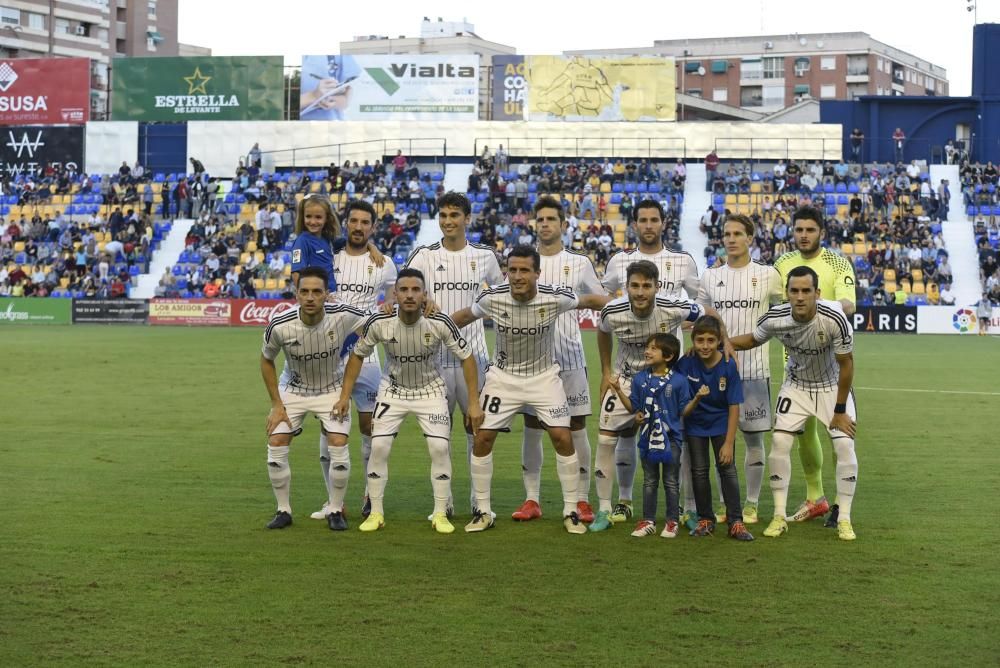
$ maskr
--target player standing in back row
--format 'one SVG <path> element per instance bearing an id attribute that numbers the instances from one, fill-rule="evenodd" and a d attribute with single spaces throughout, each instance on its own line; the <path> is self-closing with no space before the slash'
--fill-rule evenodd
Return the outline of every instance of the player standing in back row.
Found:
<path id="1" fill-rule="evenodd" d="M 338 300 L 365 312 L 371 312 L 377 304 L 379 295 L 384 294 L 387 301 L 392 302 L 397 270 L 393 262 L 388 261 L 379 266 L 373 261 L 368 249 L 375 227 L 376 213 L 371 204 L 363 200 L 351 200 L 346 207 L 346 246 L 333 256 L 333 269 L 338 289 L 337 294 Z M 366 471 L 371 452 L 372 432 L 372 413 L 381 377 L 381 367 L 377 350 L 373 349 L 363 365 L 352 395 L 358 418 L 361 437 L 361 451 Z M 321 436 L 320 458 L 324 481 L 329 479 L 330 460 L 326 439 Z M 325 506 L 310 516 L 314 519 L 323 519 L 331 510 Z M 352 335 L 341 354 L 347 357 L 356 340 Z M 366 493 L 361 515 L 367 517 L 370 505 Z"/>
<path id="2" fill-rule="evenodd" d="M 697 268 L 694 258 L 688 253 L 667 249 L 663 244 L 665 214 L 659 202 L 646 198 L 635 206 L 635 225 L 639 248 L 616 253 L 608 262 L 602 282 L 606 290 L 614 296 L 626 290 L 628 266 L 639 260 L 651 261 L 658 271 L 657 294 L 672 300 L 683 299 L 684 291 L 692 301 L 697 298 L 699 286 Z M 617 432 L 602 428 L 599 434 L 599 447 L 614 447 L 620 501 L 615 506 L 613 516 L 614 522 L 624 522 L 632 517 L 631 503 L 637 461 L 636 428 L 634 424 L 625 430 Z M 694 498 L 690 483 L 690 466 L 686 454 L 682 451 L 681 481 L 691 501 L 685 505 L 693 508 Z M 604 403 L 609 397 L 616 398 L 614 391 L 602 383 L 600 390 L 600 400 Z M 674 334 L 683 342 L 682 333 L 678 330 Z"/>
<path id="3" fill-rule="evenodd" d="M 754 238 L 754 223 L 745 215 L 730 215 L 723 225 L 723 241 L 727 254 L 727 263 L 707 269 L 701 278 L 698 302 L 704 306 L 712 306 L 718 311 L 728 332 L 749 332 L 771 306 L 783 301 L 784 292 L 779 274 L 773 267 L 750 260 L 750 245 Z M 770 383 L 769 346 L 765 344 L 752 350 L 737 353 L 736 360 L 742 382 L 743 398 L 739 426 L 746 444 L 744 467 L 747 490 L 746 503 L 743 509 L 743 522 L 750 524 L 758 522 L 757 507 L 765 466 L 764 434 L 772 428 Z"/>
<path id="4" fill-rule="evenodd" d="M 571 437 L 579 464 L 579 478 L 577 512 L 581 521 L 588 523 L 595 519 L 589 502 L 591 449 L 586 427 L 586 417 L 591 413 L 591 402 L 584 350 L 576 312 L 566 312 L 555 323 L 555 357 L 560 369 L 559 373 L 568 401 Z M 533 208 L 541 264 L 540 283 L 570 289 L 577 294 L 606 294 L 588 255 L 563 248 L 562 235 L 567 225 L 562 204 L 552 196 L 541 196 Z M 526 408 L 522 452 L 522 466 L 526 500 L 511 517 L 518 521 L 526 521 L 541 517 L 539 502 L 540 479 L 543 459 L 542 441 L 543 427 L 530 408 Z"/>
<path id="5" fill-rule="evenodd" d="M 493 320 L 496 332 L 495 351 L 481 395 L 485 418 L 475 440 L 475 448 L 471 461 L 471 473 L 476 509 L 465 531 L 478 532 L 494 527 L 491 508 L 492 450 L 498 432 L 508 429 L 516 414 L 529 406 L 548 432 L 556 452 L 556 467 L 562 489 L 564 526 L 569 533 L 581 534 L 587 531 L 577 512 L 579 471 L 580 467 L 570 434 L 570 417 L 567 399 L 554 354 L 555 323 L 563 313 L 579 308 L 599 309 L 608 301 L 607 297 L 592 295 L 577 296 L 571 290 L 538 283 L 540 260 L 538 252 L 530 246 L 516 246 L 508 256 L 508 282 L 484 290 L 473 305 L 451 315 L 457 325 L 464 326 L 478 319 L 489 317 Z"/>
<path id="6" fill-rule="evenodd" d="M 856 536 L 851 523 L 851 512 L 858 471 L 858 463 L 855 450 L 856 410 L 852 386 L 854 373 L 852 327 L 838 302 L 822 300 L 818 276 L 810 267 L 800 266 L 789 271 L 786 287 L 789 303 L 773 307 L 761 318 L 752 334 L 743 334 L 732 339 L 733 346 L 740 350 L 749 350 L 773 338 L 781 340 L 788 354 L 785 376 L 775 406 L 776 417 L 769 462 L 771 487 L 774 499 L 774 517 L 763 535 L 776 538 L 787 531 L 786 506 L 791 470 L 790 455 L 795 435 L 811 417 L 827 426 L 837 457 L 836 471 L 839 512 L 837 527 L 840 540 L 854 540 Z"/>
<path id="7" fill-rule="evenodd" d="M 436 303 L 441 312 L 449 314 L 472 306 L 484 285 L 494 285 L 504 280 L 494 249 L 487 246 L 468 242 L 465 236 L 471 216 L 471 206 L 465 195 L 449 191 L 438 200 L 438 219 L 442 235 L 441 241 L 415 249 L 404 266 L 419 270 L 425 278 L 426 297 Z M 439 358 L 447 388 L 449 414 L 453 414 L 456 401 L 465 416 L 467 439 L 467 458 L 471 462 L 474 437 L 468 423 L 468 398 L 460 361 L 449 351 L 442 347 Z M 482 322 L 477 320 L 462 329 L 462 335 L 468 342 L 479 369 L 479 383 L 481 389 L 489 356 Z"/>
<path id="8" fill-rule="evenodd" d="M 824 219 L 821 210 L 810 206 L 802 206 L 793 215 L 793 235 L 797 249 L 784 254 L 774 262 L 784 284 L 793 268 L 803 266 L 811 268 L 818 276 L 820 294 L 826 299 L 838 301 L 848 318 L 855 312 L 855 276 L 853 266 L 849 260 L 829 249 L 821 246 L 824 230 Z M 822 468 L 823 464 L 823 451 L 816 419 L 811 418 L 805 422 L 804 433 L 798 436 L 800 457 L 807 487 L 806 499 L 789 519 L 793 521 L 804 521 L 819 517 L 831 511 L 825 526 L 837 527 L 838 511 L 837 505 L 830 507 L 824 492 Z"/>

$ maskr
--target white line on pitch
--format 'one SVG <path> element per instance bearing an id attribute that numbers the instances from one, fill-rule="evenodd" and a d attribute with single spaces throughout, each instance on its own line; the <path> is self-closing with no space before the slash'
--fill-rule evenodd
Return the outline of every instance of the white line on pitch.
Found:
<path id="1" fill-rule="evenodd" d="M 914 388 L 889 388 L 867 387 L 860 387 L 856 386 L 853 388 L 858 390 L 875 391 L 901 392 L 920 393 L 945 394 L 968 395 L 991 396 L 1000 396 L 1000 392 L 970 391 L 946 390 L 912 389 Z"/>

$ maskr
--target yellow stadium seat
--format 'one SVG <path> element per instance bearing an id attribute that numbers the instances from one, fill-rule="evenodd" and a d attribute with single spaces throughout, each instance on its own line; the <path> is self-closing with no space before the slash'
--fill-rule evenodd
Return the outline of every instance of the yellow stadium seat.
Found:
<path id="1" fill-rule="evenodd" d="M 750 192 L 754 194 L 762 193 L 762 185 L 760 181 L 756 181 L 751 183 L 750 188 Z"/>
<path id="2" fill-rule="evenodd" d="M 912 289 L 913 294 L 922 295 L 920 294 L 925 294 L 925 284 L 922 282 L 915 279 L 913 284 Z"/>
<path id="3" fill-rule="evenodd" d="M 259 290 L 263 290 L 264 288 L 265 282 L 263 279 L 257 278 L 258 279 L 254 279 L 254 284 L 255 288 Z"/>
<path id="4" fill-rule="evenodd" d="M 912 271 L 913 282 L 923 282 L 923 277 L 922 270 L 915 268 Z"/>
<path id="5" fill-rule="evenodd" d="M 257 251 L 257 245 L 255 241 L 248 241 L 246 247 L 246 251 L 250 253 Z"/>
<path id="6" fill-rule="evenodd" d="M 841 252 L 846 255 L 854 255 L 854 248 L 853 244 L 849 243 L 841 243 Z"/>
<path id="7" fill-rule="evenodd" d="M 261 251 L 256 251 L 253 256 L 257 259 L 258 263 L 263 263 L 265 260 L 265 254 Z"/>
<path id="8" fill-rule="evenodd" d="M 884 280 L 887 282 L 891 281 L 895 282 L 896 278 L 896 274 L 895 270 L 890 268 L 884 271 Z"/>
<path id="9" fill-rule="evenodd" d="M 98 252 L 102 252 L 104 251 L 106 246 L 106 242 L 97 242 L 97 248 Z"/>
<path id="10" fill-rule="evenodd" d="M 17 241 L 14 245 L 14 252 L 17 253 L 23 252 L 25 248 L 25 242 L 23 241 Z"/>
<path id="11" fill-rule="evenodd" d="M 271 278 L 265 280 L 264 290 L 277 290 L 279 286 L 278 285 L 278 280 Z"/>
<path id="12" fill-rule="evenodd" d="M 161 192 L 162 188 L 162 184 L 158 182 L 155 182 L 151 184 L 153 194 L 158 194 Z"/>
<path id="13" fill-rule="evenodd" d="M 313 181 L 310 185 L 310 193 L 319 193 L 321 188 L 322 182 L 318 181 Z"/>
<path id="14" fill-rule="evenodd" d="M 750 198 L 748 194 L 738 194 L 737 197 L 737 204 L 750 204 Z"/>
<path id="15" fill-rule="evenodd" d="M 896 292 L 897 288 L 897 283 L 893 280 L 894 281 L 885 281 L 885 289 L 889 294 Z"/>
<path id="16" fill-rule="evenodd" d="M 923 206 L 918 204 L 919 205 L 914 206 L 913 211 L 913 212 L 915 216 L 921 216 L 925 213 L 924 212 Z"/>
<path id="17" fill-rule="evenodd" d="M 734 194 L 727 194 L 725 197 L 725 205 L 728 207 L 737 203 L 737 196 Z"/>
<path id="18" fill-rule="evenodd" d="M 605 181 L 600 184 L 599 192 L 604 193 L 610 193 L 612 190 L 611 182 Z"/>
<path id="19" fill-rule="evenodd" d="M 61 278 L 60 279 L 60 287 L 62 288 L 66 288 L 68 287 L 70 283 L 70 279 L 67 277 L 63 277 Z"/>
<path id="20" fill-rule="evenodd" d="M 292 268 L 290 263 L 284 265 L 283 274 L 286 277 L 290 277 L 292 273 Z"/>
<path id="21" fill-rule="evenodd" d="M 248 263 L 250 259 L 251 255 L 249 252 L 243 252 L 240 257 L 240 261 L 241 265 L 244 265 Z"/>
<path id="22" fill-rule="evenodd" d="M 607 209 L 607 213 L 609 217 L 616 217 L 620 216 L 620 206 L 616 204 L 609 204 Z"/>
<path id="23" fill-rule="evenodd" d="M 907 293 L 912 293 L 912 283 L 907 279 L 902 279 L 900 282 L 900 286 L 903 291 Z"/>
<path id="24" fill-rule="evenodd" d="M 616 231 L 614 235 L 614 243 L 619 246 L 623 245 L 625 240 L 625 236 L 624 231 Z"/>

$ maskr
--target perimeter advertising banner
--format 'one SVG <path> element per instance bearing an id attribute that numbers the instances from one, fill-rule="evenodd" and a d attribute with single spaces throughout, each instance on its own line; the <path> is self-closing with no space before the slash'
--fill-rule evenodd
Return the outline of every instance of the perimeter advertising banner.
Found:
<path id="1" fill-rule="evenodd" d="M 858 332 L 918 334 L 918 307 L 889 305 L 890 306 L 858 306 L 856 312 L 851 316 L 854 330 Z"/>
<path id="2" fill-rule="evenodd" d="M 85 126 L 58 127 L 36 126 L 11 126 L 0 128 L 0 171 L 7 176 L 16 176 L 27 171 L 35 171 L 49 163 L 55 167 L 66 166 L 81 172 L 84 167 L 85 139 Z"/>
<path id="3" fill-rule="evenodd" d="M 230 325 L 232 306 L 230 300 L 200 299 L 152 299 L 149 306 L 149 324 L 154 325 Z"/>
<path id="4" fill-rule="evenodd" d="M 303 57 L 301 80 L 300 120 L 348 120 L 352 121 L 387 120 L 478 121 L 479 56 L 474 55 L 326 55 Z"/>
<path id="5" fill-rule="evenodd" d="M 976 314 L 976 305 L 966 306 L 924 306 L 918 307 L 918 334 L 964 334 L 975 335 L 980 332 L 980 324 Z M 987 334 L 994 335 L 1000 335 L 1000 308 L 994 308 L 992 317 L 988 322 Z"/>
<path id="6" fill-rule="evenodd" d="M 147 320 L 149 311 L 149 301 L 140 299 L 98 299 L 84 298 L 72 300 L 72 320 L 74 324 L 82 323 L 121 324 L 145 324 Z"/>
<path id="7" fill-rule="evenodd" d="M 71 320 L 71 300 L 58 298 L 0 298 L 0 326 L 12 324 L 69 324 Z"/>
<path id="8" fill-rule="evenodd" d="M 41 58 L 37 59 L 14 59 L 0 61 L 0 125 L 23 124 L 83 124 L 89 120 L 90 100 L 90 60 L 86 58 Z"/>
<path id="9" fill-rule="evenodd" d="M 254 56 L 250 57 L 187 57 L 115 58 L 112 67 L 113 94 L 112 99 L 112 120 L 161 121 L 210 120 L 282 120 L 284 95 L 283 58 L 279 56 Z"/>
<path id="10" fill-rule="evenodd" d="M 676 116 L 675 65 L 673 58 L 637 56 L 628 57 L 526 56 L 524 70 L 526 99 L 524 119 L 532 121 L 674 121 Z"/>
<path id="11" fill-rule="evenodd" d="M 234 326 L 266 326 L 274 316 L 294 307 L 295 301 L 262 299 L 232 299 L 231 317 L 230 324 Z"/>
<path id="12" fill-rule="evenodd" d="M 521 55 L 493 55 L 492 60 L 492 120 L 521 120 L 525 119 L 524 104 L 527 90 L 525 57 Z"/>

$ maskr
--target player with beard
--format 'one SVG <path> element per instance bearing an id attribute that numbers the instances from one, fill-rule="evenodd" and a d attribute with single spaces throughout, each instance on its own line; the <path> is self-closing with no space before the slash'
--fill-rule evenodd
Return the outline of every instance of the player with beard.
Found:
<path id="1" fill-rule="evenodd" d="M 855 275 L 850 261 L 830 249 L 821 247 L 824 230 L 824 215 L 819 209 L 809 206 L 802 206 L 793 215 L 792 233 L 797 249 L 784 254 L 775 261 L 774 265 L 785 284 L 792 269 L 801 266 L 809 267 L 817 274 L 819 291 L 823 298 L 838 301 L 848 318 L 856 311 Z M 818 429 L 818 422 L 813 416 L 805 422 L 803 433 L 798 436 L 800 457 L 806 484 L 806 499 L 788 519 L 798 522 L 818 518 L 829 512 L 826 527 L 837 528 L 838 510 L 836 503 L 831 509 L 824 492 L 823 477 L 823 451 Z"/>

